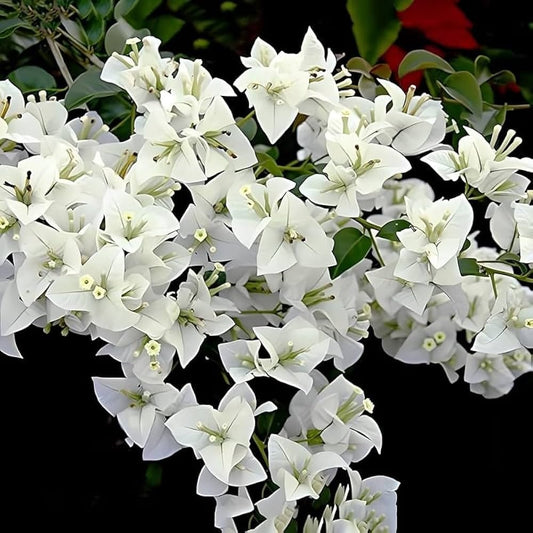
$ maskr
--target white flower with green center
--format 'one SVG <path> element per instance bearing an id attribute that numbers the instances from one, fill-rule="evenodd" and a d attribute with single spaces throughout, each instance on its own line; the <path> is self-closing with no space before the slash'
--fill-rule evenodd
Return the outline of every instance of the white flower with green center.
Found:
<path id="1" fill-rule="evenodd" d="M 520 175 L 518 171 L 533 172 L 533 159 L 510 157 L 511 153 L 521 144 L 522 139 L 515 136 L 515 130 L 509 130 L 500 144 L 498 148 L 496 148 L 502 129 L 500 125 L 495 125 L 490 141 L 474 129 L 465 126 L 466 134 L 459 140 L 457 152 L 447 149 L 437 150 L 420 159 L 429 164 L 438 175 L 445 180 L 456 180 L 460 177 L 464 182 L 478 190 L 494 201 L 514 200 L 525 197 L 525 191 L 529 183 L 528 179 Z"/>
<path id="2" fill-rule="evenodd" d="M 374 121 L 386 127 L 382 128 L 376 140 L 383 144 L 390 144 L 394 149 L 407 156 L 417 155 L 438 147 L 444 138 L 446 133 L 447 116 L 443 109 L 441 101 L 433 98 L 428 94 L 415 95 L 416 87 L 412 84 L 406 92 L 391 81 L 383 79 L 377 80 L 389 94 L 376 96 L 374 104 Z"/>
<path id="3" fill-rule="evenodd" d="M 144 448 L 153 430 L 160 431 L 167 414 L 172 414 L 180 396 L 178 390 L 172 384 L 157 384 L 151 385 L 141 382 L 135 377 L 112 378 L 92 377 L 96 396 L 100 403 L 112 416 L 116 416 L 120 425 L 127 435 L 137 446 Z"/>
<path id="4" fill-rule="evenodd" d="M 397 491 L 400 485 L 398 481 L 390 477 L 378 475 L 362 479 L 360 473 L 350 468 L 348 472 L 350 480 L 350 495 L 353 500 L 360 501 L 365 503 L 365 514 L 361 523 L 362 531 L 371 531 L 377 533 L 391 533 L 397 531 Z M 339 515 L 346 517 L 350 507 L 349 500 L 344 504 L 340 504 L 339 509 Z"/>
<path id="5" fill-rule="evenodd" d="M 256 368 L 254 375 L 259 376 L 264 375 L 300 389 L 307 393 L 311 388 L 313 381 L 310 373 L 329 353 L 331 338 L 300 317 L 295 317 L 280 328 L 267 326 L 254 327 L 253 330 L 268 355 L 267 357 L 255 357 L 253 363 Z"/>
<path id="6" fill-rule="evenodd" d="M 220 335 L 228 330 L 234 325 L 234 321 L 225 314 L 217 314 L 214 309 L 214 303 L 217 297 L 212 297 L 203 277 L 192 270 L 188 270 L 187 280 L 181 283 L 177 292 L 175 298 L 169 297 L 173 303 L 172 310 L 168 313 L 172 320 L 172 325 L 164 334 L 162 338 L 176 349 L 180 363 L 183 368 L 189 364 L 198 353 L 206 336 Z"/>
<path id="7" fill-rule="evenodd" d="M 21 299 L 28 306 L 44 293 L 53 281 L 65 274 L 78 272 L 81 267 L 81 255 L 75 234 L 63 232 L 35 221 L 21 228 L 20 250 L 25 254 L 25 258 L 18 269 L 16 279 L 17 286 Z"/>
<path id="8" fill-rule="evenodd" d="M 317 499 L 328 480 L 332 470 L 339 468 L 347 468 L 347 464 L 338 454 L 326 451 L 313 454 L 301 444 L 273 433 L 268 440 L 268 450 L 269 468 L 272 479 L 282 490 L 287 501 L 293 501 L 307 497 Z"/>
<path id="9" fill-rule="evenodd" d="M 138 284 L 139 280 L 125 276 L 124 253 L 122 249 L 113 245 L 106 245 L 89 258 L 81 267 L 78 273 L 64 275 L 54 280 L 46 292 L 46 297 L 54 304 L 66 311 L 85 311 L 89 313 L 92 321 L 96 326 L 114 331 L 121 331 L 137 323 L 139 319 L 138 313 L 132 311 L 126 305 L 128 299 L 135 290 L 136 285 L 143 292 L 147 289 L 148 281 L 144 279 L 144 289 Z"/>
<path id="10" fill-rule="evenodd" d="M 3 182 L 0 186 L 0 205 L 23 225 L 29 224 L 43 216 L 51 205 L 53 201 L 48 197 L 59 179 L 59 171 L 53 158 L 45 158 L 41 156 L 33 156 L 19 162 L 16 167 L 0 165 Z"/>
<path id="11" fill-rule="evenodd" d="M 255 425 L 254 413 L 248 403 L 239 397 L 235 397 L 220 410 L 208 405 L 201 405 L 184 408 L 169 418 L 166 423 L 175 439 L 184 446 L 191 447 L 197 456 L 202 458 L 207 469 L 218 479 L 224 483 L 228 484 L 232 469 L 245 458 L 249 450 L 250 441 Z"/>
<path id="12" fill-rule="evenodd" d="M 401 249 L 399 258 L 394 271 L 395 276 L 404 280 L 417 283 L 428 283 L 432 281 L 439 285 L 458 285 L 461 281 L 461 276 L 459 271 L 457 258 L 467 237 L 471 230 L 473 222 L 473 209 L 463 194 L 449 200 L 438 200 L 434 202 L 428 199 L 420 199 L 415 203 L 406 198 L 407 219 L 411 223 L 411 227 L 397 232 L 398 238 L 405 248 Z"/>
<path id="13" fill-rule="evenodd" d="M 257 160 L 251 144 L 236 124 L 230 109 L 222 97 L 216 96 L 211 102 L 203 115 L 198 118 L 185 118 L 166 113 L 162 109 L 155 107 L 147 117 L 143 132 L 146 142 L 139 151 L 138 162 L 150 175 L 168 176 L 180 183 L 194 183 L 203 182 L 221 172 L 230 166 L 235 170 L 251 167 Z"/>
<path id="14" fill-rule="evenodd" d="M 157 101 L 161 91 L 166 87 L 168 79 L 176 69 L 178 65 L 172 58 L 162 58 L 159 51 L 160 40 L 152 36 L 142 38 L 142 46 L 139 50 L 140 39 L 136 38 L 129 39 L 126 43 L 132 50 L 126 55 L 122 55 L 115 52 L 109 57 L 104 66 L 101 75 L 102 80 L 115 84 L 127 91 L 137 106 L 141 111 L 146 102 Z"/>
<path id="15" fill-rule="evenodd" d="M 172 238 L 176 233 L 179 227 L 179 222 L 172 212 L 163 207 L 155 205 L 143 205 L 139 200 L 124 192 L 109 190 L 103 198 L 103 211 L 105 222 L 105 226 L 101 233 L 102 238 L 121 247 L 126 252 L 135 252 L 141 247 L 144 238 L 156 238 L 162 241 Z"/>
<path id="16" fill-rule="evenodd" d="M 514 384 L 515 376 L 506 363 L 506 357 L 513 356 L 516 351 L 512 350 L 508 352 L 496 353 L 491 354 L 480 352 L 468 353 L 464 371 L 464 381 L 470 384 L 470 390 L 475 393 L 483 395 L 486 398 L 497 398 L 509 393 Z"/>
<path id="17" fill-rule="evenodd" d="M 336 264 L 336 259 L 332 252 L 334 243 L 333 239 L 327 236 L 321 226 L 310 214 L 308 209 L 304 203 L 292 193 L 288 192 L 282 199 L 279 206 L 272 208 L 269 222 L 262 232 L 257 253 L 257 271 L 259 275 L 279 273 L 298 263 L 303 266 L 314 267 L 327 267 Z"/>
<path id="18" fill-rule="evenodd" d="M 360 461 L 374 448 L 380 453 L 382 444 L 382 434 L 376 422 L 365 413 L 372 413 L 374 406 L 372 402 L 364 396 L 364 392 L 341 375 L 322 389 L 311 402 L 308 406 L 310 417 L 310 426 L 305 430 L 309 446 L 320 444 L 320 449 L 334 451 L 340 455 L 348 462 Z"/>
<path id="19" fill-rule="evenodd" d="M 250 107 L 254 107 L 259 124 L 271 143 L 275 143 L 292 124 L 298 113 L 298 105 L 302 103 L 308 95 L 308 88 L 310 81 L 310 74 L 300 68 L 301 64 L 301 57 L 297 54 L 280 53 L 276 54 L 272 47 L 261 41 L 257 41 L 252 50 L 252 57 L 242 59 L 244 65 L 250 67 L 235 80 L 234 85 L 247 96 Z"/>

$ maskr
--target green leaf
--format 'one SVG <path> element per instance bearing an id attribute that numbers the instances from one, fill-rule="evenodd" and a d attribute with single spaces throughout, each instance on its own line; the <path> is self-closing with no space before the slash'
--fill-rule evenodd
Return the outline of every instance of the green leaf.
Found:
<path id="1" fill-rule="evenodd" d="M 103 17 L 107 17 L 111 12 L 113 8 L 114 3 L 113 0 L 92 0 L 94 7 L 99 14 Z"/>
<path id="2" fill-rule="evenodd" d="M 29 92 L 33 92 L 41 90 L 47 90 L 56 88 L 56 82 L 53 76 L 39 66 L 26 65 L 18 68 L 10 73 L 8 77 L 10 81 L 20 89 L 24 93 Z"/>
<path id="3" fill-rule="evenodd" d="M 87 19 L 87 23 L 85 25 L 85 29 L 89 43 L 93 45 L 97 43 L 104 37 L 105 29 L 105 25 L 104 21 L 102 17 L 98 12 L 94 12 L 92 16 Z"/>
<path id="4" fill-rule="evenodd" d="M 380 0 L 378 7 L 375 0 L 347 0 L 347 9 L 349 13 L 353 24 L 352 28 L 360 55 L 373 64 L 394 42 L 397 38 L 401 28 L 401 24 L 397 17 L 394 0 Z"/>
<path id="5" fill-rule="evenodd" d="M 373 66 L 365 59 L 361 57 L 353 57 L 347 61 L 346 66 L 347 69 L 352 72 L 356 72 L 368 76 L 366 77 L 371 77 L 370 72 Z"/>
<path id="6" fill-rule="evenodd" d="M 116 20 L 122 18 L 130 12 L 136 5 L 141 0 L 119 0 L 115 6 L 114 11 L 114 16 Z"/>
<path id="7" fill-rule="evenodd" d="M 394 0 L 394 5 L 397 11 L 402 11 L 408 8 L 412 4 L 414 0 Z"/>
<path id="8" fill-rule="evenodd" d="M 28 27 L 28 24 L 22 20 L 18 18 L 11 18 L 4 20 L 0 20 L 0 39 L 6 38 L 19 28 L 24 27 Z"/>
<path id="9" fill-rule="evenodd" d="M 481 115 L 483 107 L 483 102 L 480 88 L 478 82 L 472 73 L 464 71 L 453 73 L 446 78 L 443 83 L 438 82 L 441 87 L 446 93 L 459 102 L 475 115 Z"/>
<path id="10" fill-rule="evenodd" d="M 264 144 L 258 144 L 254 146 L 254 149 L 256 153 L 266 153 L 271 156 L 274 160 L 277 160 L 279 156 L 279 150 L 277 146 L 273 146 Z"/>
<path id="11" fill-rule="evenodd" d="M 455 72 L 455 69 L 446 61 L 437 55 L 426 50 L 413 50 L 406 54 L 406 55 L 401 62 L 398 68 L 398 74 L 400 78 L 411 72 L 419 70 L 434 69 L 438 69 L 450 73 Z"/>
<path id="12" fill-rule="evenodd" d="M 167 6 L 170 11 L 176 12 L 191 1 L 192 0 L 167 0 Z"/>
<path id="13" fill-rule="evenodd" d="M 239 126 L 240 130 L 242 131 L 249 141 L 252 141 L 258 131 L 258 127 L 257 122 L 252 118 L 248 118 L 243 124 Z M 236 122 L 237 122 L 244 117 L 236 118 Z"/>
<path id="14" fill-rule="evenodd" d="M 86 45 L 90 44 L 86 33 L 81 23 L 62 16 L 61 23 L 69 35 L 77 41 L 82 44 Z"/>
<path id="15" fill-rule="evenodd" d="M 279 168 L 275 160 L 269 154 L 262 152 L 256 152 L 257 158 L 259 163 L 261 167 L 269 172 L 275 176 L 283 176 L 283 172 Z"/>
<path id="16" fill-rule="evenodd" d="M 148 20 L 146 21 L 146 25 L 152 34 L 157 36 L 163 43 L 167 42 L 177 34 L 185 24 L 184 20 L 168 14 L 164 14 Z"/>
<path id="17" fill-rule="evenodd" d="M 72 85 L 66 94 L 64 103 L 66 108 L 70 110 L 81 107 L 86 103 L 92 100 L 119 93 L 121 90 L 118 86 L 104 81 L 100 79 L 101 70 L 96 68 L 91 68 L 77 77 Z"/>
<path id="18" fill-rule="evenodd" d="M 378 231 L 377 236 L 391 241 L 399 241 L 397 236 L 397 232 L 411 227 L 411 223 L 404 219 L 397 219 L 389 222 L 382 226 L 382 228 Z"/>
<path id="19" fill-rule="evenodd" d="M 88 16 L 90 15 L 94 8 L 93 3 L 91 0 L 78 0 L 76 3 L 76 7 L 78 11 L 80 18 L 84 19 Z"/>
<path id="20" fill-rule="evenodd" d="M 333 253 L 337 261 L 336 265 L 330 268 L 330 273 L 332 278 L 336 278 L 344 272 L 361 261 L 367 254 L 371 248 L 372 242 L 370 238 L 362 233 L 356 228 L 350 227 L 339 230 L 334 236 L 334 244 Z"/>
<path id="21" fill-rule="evenodd" d="M 151 488 L 157 487 L 161 485 L 162 479 L 163 470 L 161 464 L 156 463 L 152 463 L 147 466 L 145 477 L 145 481 L 147 486 Z"/>
<path id="22" fill-rule="evenodd" d="M 133 28 L 124 18 L 121 18 L 107 30 L 104 41 L 104 44 L 106 52 L 109 56 L 114 52 L 121 54 L 123 53 L 126 46 L 126 40 L 133 37 L 137 37 L 141 39 L 151 33 L 147 28 L 137 29 Z"/>
<path id="23" fill-rule="evenodd" d="M 141 1 L 135 2 L 135 5 L 126 13 L 122 15 L 131 24 L 135 27 L 144 26 L 148 23 L 148 18 L 161 4 L 163 0 L 153 0 L 149 1 Z"/>
<path id="24" fill-rule="evenodd" d="M 462 276 L 474 275 L 475 276 L 485 276 L 485 274 L 482 274 L 476 259 L 472 258 L 458 258 L 458 263 L 460 272 Z"/>
<path id="25" fill-rule="evenodd" d="M 465 242 L 464 242 L 460 252 L 461 253 L 466 250 L 471 246 L 471 241 L 468 239 L 466 239 Z"/>

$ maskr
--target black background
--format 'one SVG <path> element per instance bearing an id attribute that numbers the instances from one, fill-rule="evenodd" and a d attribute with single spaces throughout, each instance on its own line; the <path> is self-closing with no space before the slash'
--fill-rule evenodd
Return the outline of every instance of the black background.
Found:
<path id="1" fill-rule="evenodd" d="M 90 375 L 119 376 L 119 365 L 105 356 L 94 358 L 98 345 L 74 334 L 64 339 L 56 332 L 46 335 L 33 328 L 16 336 L 25 359 L 1 358 L 0 517 L 1 530 L 14 519 L 20 524 L 37 519 L 42 526 L 118 525 L 132 527 L 147 523 L 152 529 L 170 527 L 177 531 L 189 531 L 182 521 L 192 518 L 196 531 L 212 531 L 213 501 L 195 496 L 196 474 L 201 466 L 188 449 L 162 462 L 162 484 L 152 489 L 146 482 L 146 463 L 141 460 L 141 449 L 127 447 L 117 423 L 100 407 L 94 396 Z M 374 416 L 383 431 L 384 443 L 381 456 L 373 452 L 356 467 L 365 476 L 384 474 L 399 479 L 398 506 L 399 532 L 499 532 L 531 530 L 531 494 L 532 464 L 531 407 L 532 373 L 518 379 L 512 391 L 501 399 L 487 400 L 470 392 L 463 381 L 451 386 L 438 366 L 409 366 L 384 355 L 376 341 L 370 341 L 350 377 L 376 404 Z M 287 14 L 287 2 L 264 2 L 261 27 L 253 29 L 279 50 L 296 51 L 309 24 L 326 45 L 339 52 L 356 55 L 348 15 L 340 16 L 345 2 L 328 2 L 315 12 L 304 2 L 292 2 L 295 15 Z M 528 12 L 518 10 L 519 2 L 504 3 L 486 1 L 460 3 L 472 19 L 474 13 L 480 22 L 473 30 L 479 41 L 490 45 L 515 48 L 518 56 L 530 61 L 526 47 Z M 194 387 L 202 402 L 201 389 L 217 390 L 221 385 L 213 364 L 199 359 L 179 380 L 182 384 L 194 375 Z M 232 57 L 214 56 L 205 62 L 212 72 L 229 80 L 240 71 Z M 532 115 L 529 111 L 512 117 L 525 139 L 524 147 L 532 152 L 533 143 L 526 126 Z"/>

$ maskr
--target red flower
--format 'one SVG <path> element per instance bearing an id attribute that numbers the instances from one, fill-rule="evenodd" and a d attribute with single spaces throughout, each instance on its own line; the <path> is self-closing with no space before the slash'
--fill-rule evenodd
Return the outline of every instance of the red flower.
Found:
<path id="1" fill-rule="evenodd" d="M 460 49 L 475 49 L 480 46 L 470 32 L 472 24 L 462 11 L 457 7 L 458 0 L 415 0 L 408 9 L 397 13 L 404 29 L 415 30 L 422 34 L 429 42 L 422 42 L 419 47 L 424 48 L 440 56 L 444 56 L 445 52 L 441 48 Z M 396 79 L 405 91 L 411 84 L 419 85 L 424 74 L 420 71 L 411 73 L 398 80 L 397 69 L 406 52 L 401 46 L 394 44 L 383 54 L 383 59 L 388 63 L 395 75 Z"/>
<path id="2" fill-rule="evenodd" d="M 457 5 L 458 0 L 415 0 L 409 8 L 398 13 L 402 26 L 407 29 L 420 30 L 428 40 L 445 48 L 460 49 L 475 49 L 479 47 L 477 42 L 470 32 L 472 24 Z"/>

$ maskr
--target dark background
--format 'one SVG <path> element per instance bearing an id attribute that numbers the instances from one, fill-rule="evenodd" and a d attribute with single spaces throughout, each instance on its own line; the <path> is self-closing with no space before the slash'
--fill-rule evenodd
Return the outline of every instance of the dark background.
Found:
<path id="1" fill-rule="evenodd" d="M 119 365 L 105 356 L 96 358 L 97 343 L 72 335 L 65 339 L 55 332 L 45 335 L 35 328 L 17 335 L 24 360 L 0 358 L 1 390 L 0 530 L 7 530 L 13 519 L 20 525 L 37 520 L 43 526 L 85 525 L 135 527 L 147 523 L 151 529 L 170 527 L 176 531 L 190 531 L 183 524 L 186 519 L 194 519 L 197 532 L 212 531 L 213 501 L 195 496 L 196 474 L 201 466 L 189 449 L 159 463 L 162 467 L 161 484 L 153 488 L 146 478 L 147 463 L 141 460 L 141 449 L 127 447 L 117 421 L 108 416 L 95 399 L 90 376 L 120 376 Z M 373 452 L 360 463 L 353 465 L 364 477 L 381 473 L 399 479 L 398 506 L 399 532 L 510 532 L 531 530 L 531 483 L 532 475 L 531 396 L 533 374 L 522 376 L 508 395 L 491 401 L 470 393 L 464 381 L 451 386 L 438 366 L 409 366 L 384 355 L 377 341 L 370 341 L 350 377 L 376 404 L 374 415 L 385 437 L 381 456 Z M 260 21 L 248 30 L 274 45 L 277 50 L 297 51 L 306 28 L 311 25 L 324 44 L 336 52 L 357 55 L 343 1 L 323 3 L 319 10 L 310 9 L 308 2 L 291 2 L 292 14 L 287 11 L 288 2 L 272 1 L 262 3 Z M 459 4 L 475 23 L 473 31 L 478 41 L 493 48 L 507 48 L 515 52 L 511 69 L 531 63 L 529 29 L 531 7 L 518 2 L 472 1 Z M 212 73 L 230 80 L 241 71 L 236 55 L 206 50 L 206 65 Z M 179 380 L 183 385 L 192 374 L 204 380 L 194 388 L 218 389 L 222 385 L 212 363 L 197 360 Z M 533 141 L 530 132 L 531 111 L 509 117 L 525 139 L 523 150 L 533 152 Z"/>

